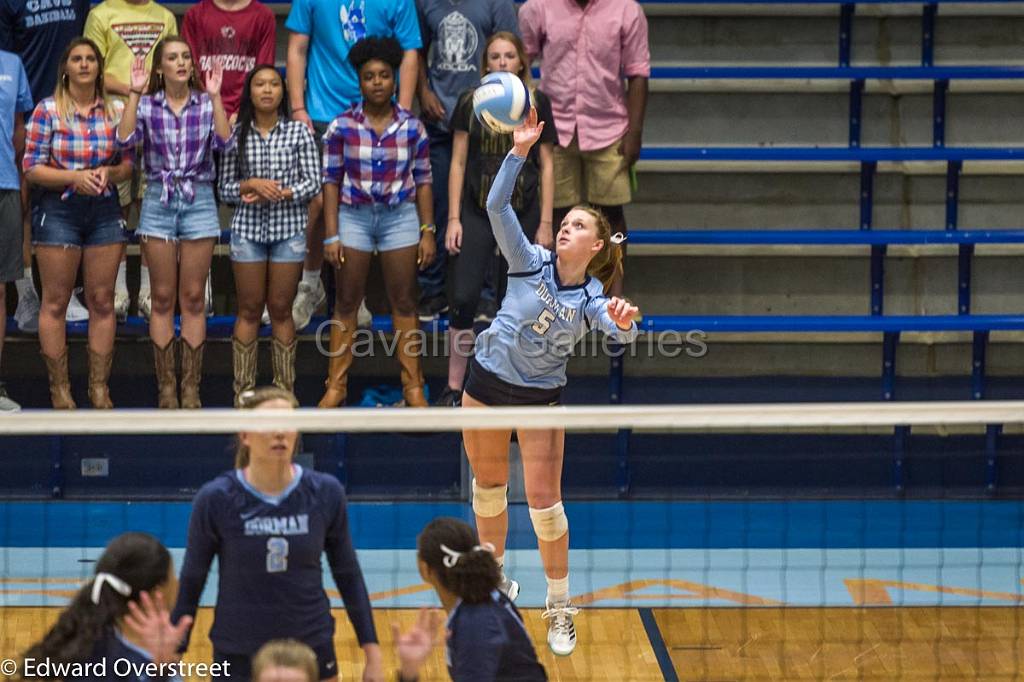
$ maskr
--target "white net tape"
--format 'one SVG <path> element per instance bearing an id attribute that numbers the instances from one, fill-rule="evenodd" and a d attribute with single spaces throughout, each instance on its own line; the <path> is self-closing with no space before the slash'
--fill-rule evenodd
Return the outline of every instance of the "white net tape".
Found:
<path id="1" fill-rule="evenodd" d="M 987 424 L 1016 424 L 1024 422 L 1024 401 L 926 402 L 874 403 L 796 403 L 717 405 L 648 405 L 557 407 L 518 407 L 453 410 L 449 408 L 410 409 L 348 408 L 336 410 L 298 409 L 293 411 L 213 409 L 190 411 L 174 410 L 126 410 L 70 412 L 28 411 L 0 419 L 0 435 L 143 434 L 202 434 L 284 430 L 312 433 L 361 432 L 438 432 L 468 429 L 562 428 L 573 431 L 605 431 L 613 429 L 649 429 L 681 431 L 869 427 L 900 425 L 936 427 Z"/>

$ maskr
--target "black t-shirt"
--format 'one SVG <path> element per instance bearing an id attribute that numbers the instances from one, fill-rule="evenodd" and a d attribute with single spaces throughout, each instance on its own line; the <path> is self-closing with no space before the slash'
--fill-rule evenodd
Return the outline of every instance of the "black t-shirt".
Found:
<path id="1" fill-rule="evenodd" d="M 505 157 L 513 145 L 513 137 L 511 133 L 504 134 L 495 132 L 478 121 L 473 112 L 472 97 L 474 90 L 470 88 L 460 96 L 451 120 L 451 130 L 468 132 L 469 138 L 464 185 L 464 189 L 481 209 L 485 209 L 487 195 Z M 545 143 L 557 143 L 557 136 L 550 101 L 545 94 L 538 90 L 532 92 L 539 119 L 545 123 L 539 142 L 533 146 L 518 178 L 511 202 L 512 208 L 519 212 L 537 200 L 540 169 L 539 145 Z"/>
<path id="2" fill-rule="evenodd" d="M 33 101 L 38 102 L 53 94 L 56 84 L 58 62 L 63 51 L 72 39 L 82 35 L 90 6 L 90 0 L 0 0 L 0 48 L 20 56 L 25 67 L 30 85 Z"/>

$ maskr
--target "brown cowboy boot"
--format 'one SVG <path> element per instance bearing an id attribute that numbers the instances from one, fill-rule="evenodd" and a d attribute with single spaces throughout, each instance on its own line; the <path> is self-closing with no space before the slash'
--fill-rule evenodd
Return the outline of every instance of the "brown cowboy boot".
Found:
<path id="1" fill-rule="evenodd" d="M 158 388 L 158 408 L 163 409 L 175 409 L 179 408 L 176 369 L 176 358 L 177 340 L 173 338 L 162 348 L 154 342 L 152 343 L 154 355 L 155 371 Z"/>
<path id="2" fill-rule="evenodd" d="M 182 357 L 182 366 L 180 386 L 181 394 L 181 408 L 186 409 L 201 409 L 200 392 L 200 385 L 202 374 L 203 357 L 205 346 L 205 341 L 194 349 L 185 339 L 181 339 Z"/>
<path id="3" fill-rule="evenodd" d="M 294 392 L 297 341 L 295 337 L 289 344 L 285 344 L 273 337 L 271 342 L 273 377 L 273 384 L 279 388 L 290 392 Z"/>
<path id="4" fill-rule="evenodd" d="M 395 342 L 398 359 L 401 366 L 401 379 L 406 407 L 428 407 L 423 391 L 424 381 L 420 360 L 420 353 L 422 346 L 422 335 L 417 317 L 413 316 L 402 317 L 393 315 L 392 319 L 396 337 Z"/>
<path id="5" fill-rule="evenodd" d="M 330 344 L 329 348 L 330 354 L 328 376 L 325 382 L 326 390 L 318 405 L 319 408 L 331 408 L 336 407 L 344 403 L 347 397 L 347 374 L 352 363 L 352 348 L 353 340 L 357 327 L 357 318 L 355 314 L 340 320 L 334 319 L 331 323 Z"/>
<path id="6" fill-rule="evenodd" d="M 233 337 L 232 341 L 234 403 L 235 407 L 241 407 L 240 395 L 244 392 L 255 388 L 257 368 L 258 340 L 254 339 L 247 344 Z"/>
<path id="7" fill-rule="evenodd" d="M 53 359 L 41 352 L 47 368 L 52 408 L 61 410 L 76 409 L 76 404 L 73 399 L 71 393 L 68 364 L 68 349 L 66 345 L 57 359 Z"/>
<path id="8" fill-rule="evenodd" d="M 97 409 L 112 409 L 113 405 L 109 393 L 108 383 L 112 365 L 113 350 L 106 354 L 99 354 L 90 348 L 88 352 L 89 360 L 89 371 L 88 394 L 93 407 Z"/>

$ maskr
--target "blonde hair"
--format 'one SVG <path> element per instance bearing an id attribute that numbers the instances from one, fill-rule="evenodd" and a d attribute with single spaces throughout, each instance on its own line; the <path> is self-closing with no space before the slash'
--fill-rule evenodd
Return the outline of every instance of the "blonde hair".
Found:
<path id="1" fill-rule="evenodd" d="M 263 645 L 257 652 L 252 660 L 251 677 L 252 682 L 258 682 L 261 675 L 265 670 L 275 667 L 281 667 L 301 670 L 306 675 L 308 682 L 319 682 L 319 668 L 316 656 L 311 648 L 305 644 L 294 639 L 281 639 L 271 641 Z"/>
<path id="2" fill-rule="evenodd" d="M 504 40 L 513 44 L 516 49 L 520 62 L 520 70 L 517 74 L 532 94 L 534 93 L 535 89 L 532 81 L 528 56 L 524 44 L 519 36 L 509 31 L 499 31 L 488 37 L 482 52 L 481 73 L 483 76 L 489 73 L 487 65 L 487 55 L 489 47 L 497 40 Z"/>
<path id="3" fill-rule="evenodd" d="M 610 223 L 602 211 L 588 205 L 578 205 L 570 209 L 583 211 L 595 219 L 598 239 L 603 241 L 602 250 L 593 256 L 587 268 L 588 274 L 600 280 L 604 285 L 605 294 L 607 293 L 612 281 L 623 274 L 623 251 L 621 245 L 613 241 Z"/>
<path id="4" fill-rule="evenodd" d="M 104 85 L 105 60 L 95 42 L 88 38 L 78 37 L 69 42 L 62 55 L 58 64 L 57 75 L 57 81 L 53 97 L 59 117 L 69 124 L 74 120 L 75 106 L 70 94 L 70 80 L 67 70 L 67 63 L 73 50 L 83 45 L 88 46 L 93 52 L 97 61 L 98 74 L 94 89 L 94 100 L 103 100 L 106 119 L 113 121 L 120 121 L 120 111 L 116 106 L 115 101 L 107 96 Z"/>
<path id="5" fill-rule="evenodd" d="M 251 390 L 245 391 L 239 395 L 240 409 L 254 409 L 272 400 L 283 400 L 290 403 L 293 408 L 297 408 L 299 404 L 297 399 L 292 392 L 275 386 L 264 386 Z M 241 469 L 249 465 L 250 457 L 249 447 L 245 445 L 238 439 L 235 456 L 235 468 Z"/>

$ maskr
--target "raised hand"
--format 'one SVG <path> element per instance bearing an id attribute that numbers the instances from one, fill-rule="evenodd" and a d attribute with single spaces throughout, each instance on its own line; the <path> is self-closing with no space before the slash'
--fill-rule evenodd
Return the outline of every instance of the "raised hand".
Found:
<path id="1" fill-rule="evenodd" d="M 633 305 L 625 299 L 617 297 L 612 297 L 607 306 L 608 313 L 614 323 L 621 329 L 628 329 L 632 326 L 633 321 L 639 314 L 639 308 Z"/>
<path id="2" fill-rule="evenodd" d="M 205 74 L 205 89 L 208 95 L 212 98 L 219 97 L 223 80 L 223 73 L 224 71 L 222 59 L 214 59 L 211 70 Z"/>
<path id="3" fill-rule="evenodd" d="M 174 662 L 180 658 L 177 651 L 193 619 L 187 615 L 180 618 L 177 625 L 172 624 L 161 593 L 157 590 L 152 596 L 147 592 L 141 592 L 138 602 L 132 601 L 128 603 L 129 613 L 124 616 L 124 623 L 132 628 L 142 640 L 144 648 L 152 654 L 155 663 L 161 664 Z"/>
<path id="4" fill-rule="evenodd" d="M 130 89 L 138 93 L 144 92 L 148 84 L 150 74 L 145 64 L 145 57 L 138 56 L 132 61 L 130 72 Z"/>
<path id="5" fill-rule="evenodd" d="M 400 665 L 400 670 L 403 678 L 414 679 L 438 642 L 438 631 L 442 620 L 438 609 L 422 609 L 419 613 L 415 625 L 404 633 L 400 633 L 398 623 L 392 623 L 393 638 Z"/>
<path id="6" fill-rule="evenodd" d="M 528 151 L 539 139 L 544 127 L 544 121 L 538 122 L 538 114 L 535 107 L 531 107 L 530 111 L 525 121 L 514 129 L 513 133 L 514 151 L 519 156 L 525 156 Z"/>

